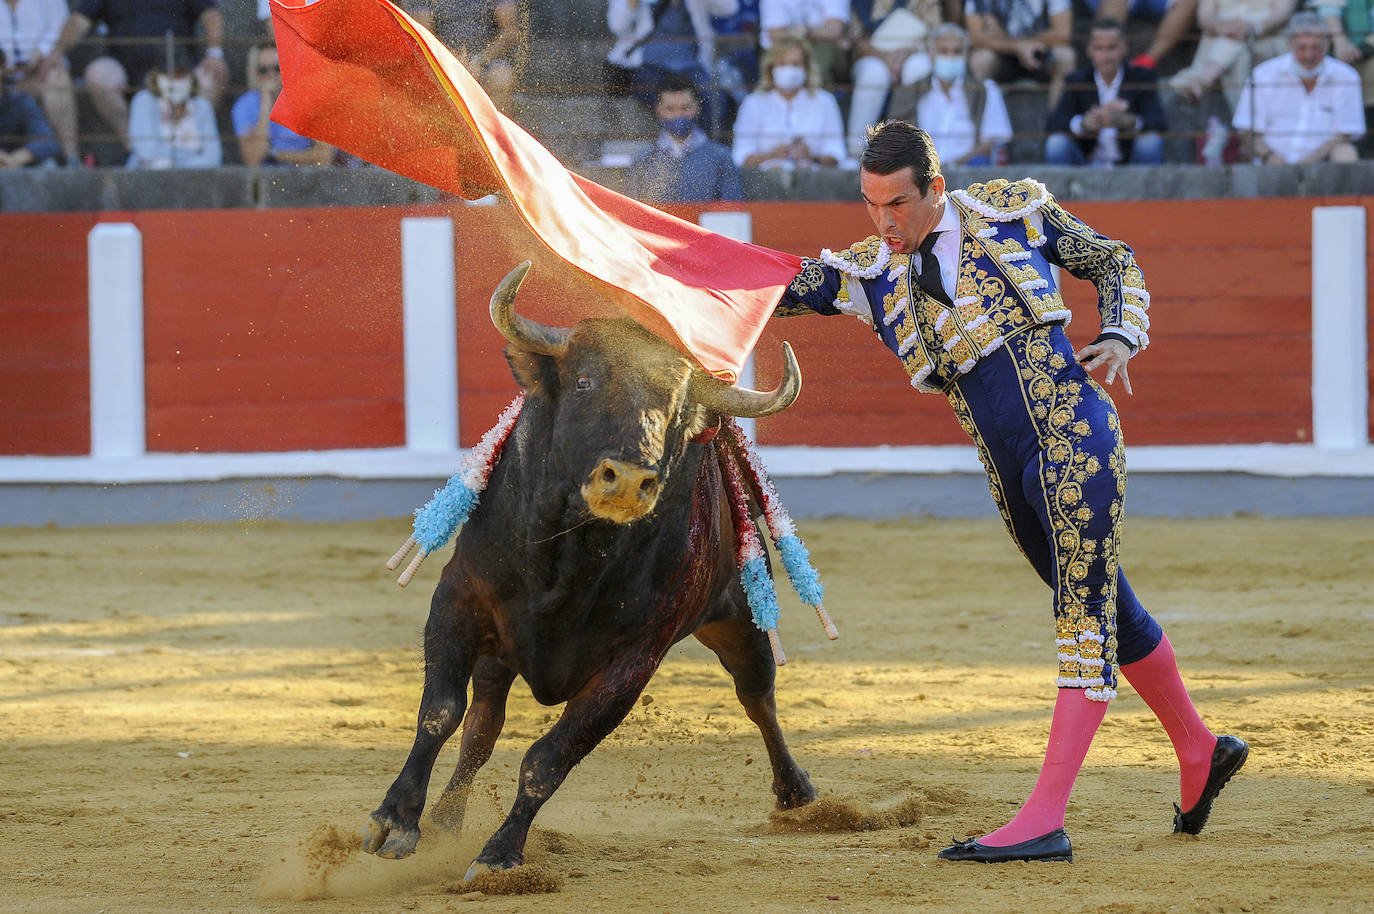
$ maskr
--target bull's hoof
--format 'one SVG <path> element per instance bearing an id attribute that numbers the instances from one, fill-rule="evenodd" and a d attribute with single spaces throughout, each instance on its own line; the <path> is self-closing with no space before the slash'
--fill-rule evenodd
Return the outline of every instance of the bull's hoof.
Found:
<path id="1" fill-rule="evenodd" d="M 501 873 L 522 865 L 524 861 L 497 863 L 485 862 L 479 858 L 473 861 L 464 876 L 464 881 L 470 881 L 481 875 Z"/>
<path id="2" fill-rule="evenodd" d="M 774 792 L 777 798 L 777 808 L 781 810 L 796 809 L 814 802 L 818 795 L 805 771 L 801 771 L 798 779 L 790 784 L 774 784 Z"/>
<path id="3" fill-rule="evenodd" d="M 362 848 L 365 852 L 389 859 L 400 859 L 414 854 L 420 835 L 419 827 L 408 827 L 378 813 L 373 813 L 363 831 L 362 838 Z"/>

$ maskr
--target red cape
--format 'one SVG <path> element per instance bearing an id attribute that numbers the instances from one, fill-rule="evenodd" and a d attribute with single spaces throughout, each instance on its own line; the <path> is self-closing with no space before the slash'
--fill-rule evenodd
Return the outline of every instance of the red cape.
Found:
<path id="1" fill-rule="evenodd" d="M 783 291 L 801 267 L 798 257 L 723 237 L 568 172 L 548 150 L 495 108 L 483 90 L 441 42 L 388 0 L 273 0 L 272 10 L 284 85 L 271 118 L 300 134 L 321 140 L 406 177 L 471 199 L 501 191 L 535 235 L 554 254 L 594 280 L 605 296 L 635 320 L 678 344 L 710 372 L 733 379 L 738 374 Z"/>

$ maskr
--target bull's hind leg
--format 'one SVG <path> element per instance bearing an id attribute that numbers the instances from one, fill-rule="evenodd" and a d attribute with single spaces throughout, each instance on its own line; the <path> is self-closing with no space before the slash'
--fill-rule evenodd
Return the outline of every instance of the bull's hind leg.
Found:
<path id="1" fill-rule="evenodd" d="M 461 748 L 456 768 L 446 788 L 434 806 L 431 815 L 437 824 L 455 831 L 461 829 L 474 778 L 478 770 L 488 761 L 505 722 L 506 703 L 515 673 L 494 658 L 482 658 L 477 661 L 472 677 L 473 687 L 472 703 L 464 718 Z"/>
<path id="2" fill-rule="evenodd" d="M 705 625 L 695 633 L 697 638 L 715 653 L 734 680 L 737 696 L 749 717 L 760 729 L 774 775 L 773 791 L 780 809 L 796 808 L 812 802 L 817 795 L 806 771 L 799 766 L 788 749 L 777 718 L 774 688 L 776 668 L 766 635 L 746 619 L 734 618 Z"/>
<path id="3" fill-rule="evenodd" d="M 465 880 L 485 871 L 513 868 L 523 863 L 523 851 L 531 823 L 536 813 L 562 783 L 571 769 L 623 721 L 638 699 L 657 666 L 656 658 L 647 654 L 639 657 L 633 667 L 615 667 L 598 675 L 567 703 L 563 713 L 548 733 L 531 746 L 522 762 L 517 797 L 507 818 L 486 844 L 467 872 Z"/>
<path id="4" fill-rule="evenodd" d="M 467 684 L 473 668 L 473 657 L 467 634 L 455 626 L 456 604 L 452 590 L 441 581 L 433 597 L 424 640 L 425 682 L 418 717 L 416 737 L 411 751 L 399 775 L 388 791 L 381 805 L 371 815 L 362 835 L 362 846 L 365 851 L 389 858 L 403 858 L 413 853 L 420 835 L 419 819 L 424 807 L 429 780 L 438 754 L 447 739 L 456 731 L 466 709 Z"/>

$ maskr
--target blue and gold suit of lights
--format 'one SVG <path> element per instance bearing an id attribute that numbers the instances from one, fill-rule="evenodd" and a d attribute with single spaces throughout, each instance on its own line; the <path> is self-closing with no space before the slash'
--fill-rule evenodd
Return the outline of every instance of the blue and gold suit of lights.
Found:
<path id="1" fill-rule="evenodd" d="M 1078 364 L 1063 328 L 1069 321 L 1052 265 L 1096 284 L 1101 309 L 1101 338 L 1118 338 L 1135 352 L 1147 345 L 1149 295 L 1130 247 L 1101 235 L 1060 207 L 1041 183 L 1028 179 L 1015 182 L 999 180 L 951 192 L 946 199 L 958 212 L 962 237 L 955 289 L 949 307 L 926 293 L 915 280 L 919 265 L 873 236 L 846 249 L 807 259 L 781 300 L 777 316 L 850 314 L 867 324 L 900 359 L 917 390 L 944 393 L 976 447 L 988 475 L 990 492 L 1014 541 L 1054 594 L 1059 687 L 1086 689 L 1087 697 L 1105 702 L 1115 696 L 1118 665 L 1142 659 L 1160 642 L 1162 630 L 1135 597 L 1119 564 L 1119 539 L 1126 487 L 1126 465 L 1120 421 L 1110 397 Z"/>

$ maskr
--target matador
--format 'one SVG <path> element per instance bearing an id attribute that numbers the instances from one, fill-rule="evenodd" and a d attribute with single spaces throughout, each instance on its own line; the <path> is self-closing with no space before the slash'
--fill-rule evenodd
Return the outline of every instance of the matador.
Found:
<path id="1" fill-rule="evenodd" d="M 983 837 L 955 843 L 939 853 L 947 861 L 1072 860 L 1072 847 L 1064 826 L 1067 798 L 1122 673 L 1160 719 L 1171 739 L 1180 763 L 1180 803 L 1175 808 L 1174 831 L 1197 834 L 1206 822 L 1217 793 L 1244 762 L 1249 748 L 1239 738 L 1211 734 L 1183 686 L 1170 641 L 1133 593 L 1118 559 L 1127 476 L 1121 424 L 1111 397 L 1088 373 L 1105 368 L 1104 380 L 1130 391 L 1127 361 L 1149 344 L 1149 292 L 1130 246 L 1098 233 L 1063 209 L 1040 182 L 998 180 L 948 192 L 930 136 L 906 122 L 892 121 L 871 128 L 860 168 L 861 195 L 879 233 L 840 251 L 805 259 L 775 314 L 851 315 L 866 324 L 899 359 L 917 390 L 945 395 L 986 469 L 991 495 L 1013 540 L 1053 593 L 1059 686 L 1044 766 L 1028 799 L 1010 823 Z M 1064 331 L 1071 316 L 1060 294 L 1054 267 L 1096 285 L 1102 332 L 1076 353 Z"/>

